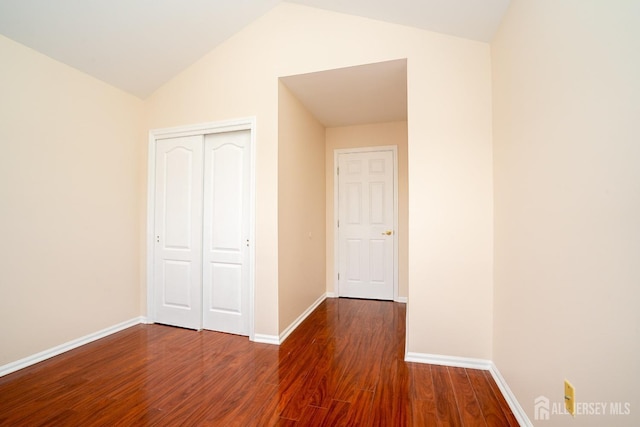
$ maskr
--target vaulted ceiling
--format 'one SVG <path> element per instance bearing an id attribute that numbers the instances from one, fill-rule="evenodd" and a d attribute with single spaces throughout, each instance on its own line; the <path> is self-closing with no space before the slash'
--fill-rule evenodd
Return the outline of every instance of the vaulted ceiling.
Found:
<path id="1" fill-rule="evenodd" d="M 0 33 L 18 42 L 144 99 L 163 84 L 235 33 L 277 5 L 281 0 L 56 0 L 0 0 Z M 485 42 L 490 42 L 511 0 L 291 0 L 290 2 L 424 29 Z"/>

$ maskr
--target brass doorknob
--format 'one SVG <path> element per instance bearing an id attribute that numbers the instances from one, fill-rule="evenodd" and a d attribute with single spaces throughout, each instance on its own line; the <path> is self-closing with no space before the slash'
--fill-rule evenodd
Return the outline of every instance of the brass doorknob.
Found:
<path id="1" fill-rule="evenodd" d="M 381 233 L 382 235 L 386 235 L 389 236 L 393 234 L 393 231 L 391 230 L 387 230 L 387 231 Z"/>

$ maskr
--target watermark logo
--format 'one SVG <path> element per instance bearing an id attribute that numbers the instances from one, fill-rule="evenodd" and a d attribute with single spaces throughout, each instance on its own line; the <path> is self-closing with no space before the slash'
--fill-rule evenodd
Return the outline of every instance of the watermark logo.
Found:
<path id="1" fill-rule="evenodd" d="M 631 414 L 631 402 L 576 402 L 575 407 L 575 416 L 622 416 Z M 570 415 L 565 407 L 564 402 L 553 402 L 545 396 L 541 395 L 534 399 L 534 419 L 538 421 L 544 421 L 549 420 L 551 416 L 562 415 Z"/>
<path id="2" fill-rule="evenodd" d="M 535 420 L 549 420 L 550 414 L 550 402 L 548 398 L 544 396 L 538 396 L 534 402 L 534 416 Z"/>

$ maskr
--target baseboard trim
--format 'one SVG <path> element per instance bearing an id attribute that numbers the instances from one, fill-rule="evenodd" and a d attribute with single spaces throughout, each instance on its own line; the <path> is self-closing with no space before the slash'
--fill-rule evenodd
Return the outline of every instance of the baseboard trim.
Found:
<path id="1" fill-rule="evenodd" d="M 275 345 L 279 345 L 280 344 L 279 337 L 275 335 L 259 334 L 254 334 L 253 341 L 253 342 L 260 343 Z"/>
<path id="2" fill-rule="evenodd" d="M 279 336 L 264 334 L 254 334 L 253 341 L 259 343 L 278 345 L 282 344 L 286 339 L 326 298 L 327 298 L 328 294 L 323 294 L 283 331 Z"/>
<path id="3" fill-rule="evenodd" d="M 446 366 L 457 367 L 485 370 L 490 370 L 492 365 L 490 360 L 441 355 L 407 352 L 405 356 L 405 362 L 411 362 Z"/>
<path id="4" fill-rule="evenodd" d="M 406 297 L 398 297 L 394 299 L 394 302 L 403 303 L 407 304 L 408 298 Z M 338 295 L 334 292 L 327 292 L 326 294 L 326 298 L 338 298 Z"/>
<path id="5" fill-rule="evenodd" d="M 491 367 L 489 370 L 493 378 L 517 420 L 520 426 L 533 427 L 532 423 L 510 389 L 506 381 L 502 376 L 494 363 L 491 361 Z"/>
<path id="6" fill-rule="evenodd" d="M 0 366 L 0 377 L 30 366 L 81 346 L 105 337 L 141 323 L 145 323 L 146 318 L 142 317 L 137 317 L 121 323 L 120 323 L 93 333 L 51 348 L 8 364 Z"/>
<path id="7" fill-rule="evenodd" d="M 326 293 L 322 295 L 313 303 L 293 322 L 280 334 L 279 339 L 279 343 L 282 344 L 286 339 L 306 318 L 326 299 L 327 296 Z"/>

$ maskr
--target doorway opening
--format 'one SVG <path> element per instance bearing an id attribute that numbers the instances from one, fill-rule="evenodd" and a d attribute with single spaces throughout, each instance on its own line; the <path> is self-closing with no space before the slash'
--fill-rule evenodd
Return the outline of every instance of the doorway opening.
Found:
<path id="1" fill-rule="evenodd" d="M 335 208 L 335 179 L 334 150 L 360 150 L 366 147 L 396 146 L 394 155 L 397 191 L 397 223 L 381 231 L 391 231 L 390 240 L 396 240 L 393 250 L 397 251 L 393 273 L 397 278 L 393 294 L 384 298 L 406 303 L 407 291 L 408 214 L 407 163 L 407 63 L 404 59 L 283 77 L 279 81 L 279 152 L 278 156 L 279 184 L 279 299 L 280 331 L 284 330 L 320 298 L 340 296 L 339 278 L 339 243 L 335 233 L 339 215 Z M 323 251 L 318 262 L 310 263 L 308 254 L 317 254 L 320 246 Z M 375 241 L 373 251 L 384 252 L 382 241 Z M 323 228 L 318 226 L 318 212 L 323 214 Z M 372 272 L 379 276 L 383 270 L 379 269 Z"/>

